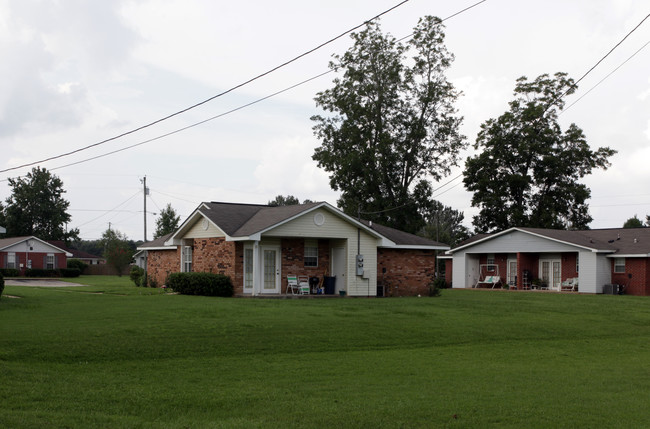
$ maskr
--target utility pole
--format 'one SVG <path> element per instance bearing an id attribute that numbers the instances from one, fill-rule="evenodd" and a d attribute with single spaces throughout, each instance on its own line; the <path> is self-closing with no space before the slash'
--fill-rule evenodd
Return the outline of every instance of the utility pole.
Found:
<path id="1" fill-rule="evenodd" d="M 146 174 L 142 180 L 141 178 L 141 183 L 143 183 L 143 191 L 144 211 L 143 213 L 144 217 L 144 242 L 147 242 L 147 209 L 146 205 L 147 197 L 149 190 L 146 185 Z"/>

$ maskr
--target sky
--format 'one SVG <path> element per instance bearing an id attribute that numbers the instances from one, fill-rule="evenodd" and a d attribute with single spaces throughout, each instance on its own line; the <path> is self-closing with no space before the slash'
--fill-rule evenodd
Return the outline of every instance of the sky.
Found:
<path id="1" fill-rule="evenodd" d="M 53 157 L 98 143 L 170 115 L 241 84 L 308 51 L 398 4 L 399 0 L 290 0 L 233 2 L 201 0 L 110 1 L 56 0 L 0 0 L 0 171 Z M 68 228 L 79 228 L 81 239 L 99 239 L 109 225 L 136 241 L 144 238 L 144 197 L 142 180 L 145 176 L 150 195 L 146 199 L 147 238 L 151 240 L 158 212 L 169 204 L 185 219 L 203 201 L 215 201 L 265 204 L 279 194 L 335 204 L 340 194 L 330 188 L 328 175 L 310 158 L 320 143 L 313 134 L 311 116 L 320 113 L 313 96 L 332 86 L 333 72 L 236 111 L 229 112 L 327 72 L 333 54 L 342 54 L 352 43 L 347 35 L 286 66 L 196 108 L 137 132 L 70 155 L 39 163 L 62 179 L 72 218 Z M 451 175 L 433 184 L 435 199 L 464 213 L 467 227 L 477 211 L 462 183 L 464 160 L 475 153 L 473 145 L 482 122 L 506 112 L 517 78 L 564 72 L 578 80 L 650 13 L 648 3 L 636 0 L 549 0 L 542 2 L 514 0 L 489 0 L 445 21 L 445 45 L 456 57 L 446 76 L 463 94 L 455 105 L 464 119 L 461 130 L 469 144 Z M 620 228 L 628 217 L 650 214 L 650 46 L 649 18 L 581 81 L 577 92 L 566 99 L 567 109 L 559 117 L 563 129 L 574 123 L 582 128 L 592 149 L 607 146 L 619 151 L 606 171 L 599 170 L 582 180 L 593 192 L 589 202 L 593 228 Z M 409 35 L 420 17 L 431 14 L 446 19 L 477 1 L 410 0 L 380 18 L 382 30 L 398 38 Z M 12 193 L 6 179 L 26 174 L 32 166 L 0 173 L 0 201 Z M 177 131 L 210 118 L 216 118 L 185 130 Z"/>

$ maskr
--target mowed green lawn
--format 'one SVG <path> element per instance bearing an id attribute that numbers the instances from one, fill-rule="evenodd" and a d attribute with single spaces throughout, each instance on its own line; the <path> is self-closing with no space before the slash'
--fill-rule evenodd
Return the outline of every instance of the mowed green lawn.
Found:
<path id="1" fill-rule="evenodd" d="M 425 427 L 601 428 L 606 427 L 650 427 L 650 298 L 462 290 L 445 290 L 440 298 L 230 299 L 172 295 L 132 286 L 126 278 L 88 278 L 95 286 L 58 289 L 6 286 L 5 295 L 0 301 L 0 427 L 204 428 L 362 427 L 366 428 Z"/>

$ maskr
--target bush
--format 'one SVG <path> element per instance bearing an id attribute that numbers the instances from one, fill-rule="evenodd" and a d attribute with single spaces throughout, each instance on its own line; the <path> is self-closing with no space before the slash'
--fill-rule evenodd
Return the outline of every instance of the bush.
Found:
<path id="1" fill-rule="evenodd" d="M 167 279 L 167 286 L 176 292 L 187 295 L 217 296 L 224 297 L 231 297 L 234 293 L 234 288 L 230 277 L 221 274 L 217 274 L 194 272 L 189 273 L 171 273 Z"/>
<path id="2" fill-rule="evenodd" d="M 158 281 L 153 277 L 148 277 L 148 284 L 150 288 L 157 288 L 158 286 Z"/>
<path id="3" fill-rule="evenodd" d="M 132 265 L 129 275 L 130 279 L 132 280 L 137 287 L 141 286 L 141 282 L 143 277 L 144 277 L 145 273 L 144 269 L 134 265 L 133 267 Z"/>
<path id="4" fill-rule="evenodd" d="M 80 276 L 82 271 L 78 268 L 60 268 L 59 270 L 58 268 L 59 274 L 60 276 L 66 278 L 75 278 Z"/>
<path id="5" fill-rule="evenodd" d="M 447 288 L 447 284 L 444 278 L 435 278 L 428 286 L 428 295 L 432 297 L 437 297 L 441 295 L 441 290 Z"/>
<path id="6" fill-rule="evenodd" d="M 0 272 L 0 298 L 1 298 L 4 288 L 4 278 L 2 274 Z"/>
<path id="7" fill-rule="evenodd" d="M 4 276 L 5 277 L 19 277 L 21 272 L 17 269 L 11 268 L 1 268 L 0 271 L 0 275 Z"/>
<path id="8" fill-rule="evenodd" d="M 25 270 L 25 277 L 45 277 L 47 278 L 52 277 L 56 277 L 60 276 L 58 270 L 49 269 L 31 268 L 33 269 L 29 269 Z"/>
<path id="9" fill-rule="evenodd" d="M 87 269 L 89 265 L 78 259 L 69 259 L 67 262 L 67 268 L 72 269 L 70 268 L 75 268 L 80 270 L 80 273 L 84 273 L 86 269 Z"/>

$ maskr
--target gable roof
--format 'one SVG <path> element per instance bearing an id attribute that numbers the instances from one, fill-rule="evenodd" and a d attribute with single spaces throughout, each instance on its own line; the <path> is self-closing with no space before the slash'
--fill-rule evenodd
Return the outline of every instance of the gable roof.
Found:
<path id="1" fill-rule="evenodd" d="M 442 243 L 392 228 L 378 224 L 364 221 L 371 228 L 390 240 L 395 243 L 396 247 L 405 248 L 428 248 L 436 250 L 448 250 L 450 246 Z"/>
<path id="2" fill-rule="evenodd" d="M 303 204 L 283 206 L 272 206 L 253 204 L 242 204 L 218 202 L 204 202 L 198 207 L 169 239 L 164 242 L 166 246 L 178 244 L 175 240 L 180 237 L 201 217 L 208 219 L 212 224 L 222 230 L 230 240 L 240 240 L 257 239 L 262 233 L 279 226 L 307 213 L 322 208 L 362 229 L 371 235 L 382 240 L 382 247 L 421 248 L 448 250 L 449 246 L 391 228 L 363 221 L 360 222 L 325 202 L 315 202 Z"/>
<path id="3" fill-rule="evenodd" d="M 71 254 L 73 258 L 84 259 L 104 259 L 103 257 L 91 254 L 87 252 L 81 250 L 68 248 L 63 240 L 47 240 L 48 243 L 61 249 Z"/>
<path id="4" fill-rule="evenodd" d="M 170 233 L 155 239 L 151 241 L 146 242 L 137 247 L 137 250 L 171 250 L 176 248 L 175 246 L 165 245 L 165 243 L 174 233 Z"/>
<path id="5" fill-rule="evenodd" d="M 624 256 L 650 256 L 650 228 L 624 228 L 581 230 L 561 230 L 519 227 L 514 227 L 497 233 L 476 235 L 468 240 L 446 253 L 451 254 L 457 251 L 467 248 L 479 243 L 488 241 L 514 231 L 518 231 L 535 236 L 578 247 L 595 252 L 612 254 L 617 257 Z"/>
<path id="6" fill-rule="evenodd" d="M 46 241 L 42 240 L 37 237 L 33 236 L 22 236 L 20 237 L 15 237 L 0 239 L 0 251 L 20 243 L 25 242 L 29 240 L 34 240 L 38 241 L 48 247 L 65 254 L 68 257 L 72 257 L 72 253 L 70 253 L 67 249 L 59 247 Z"/>

